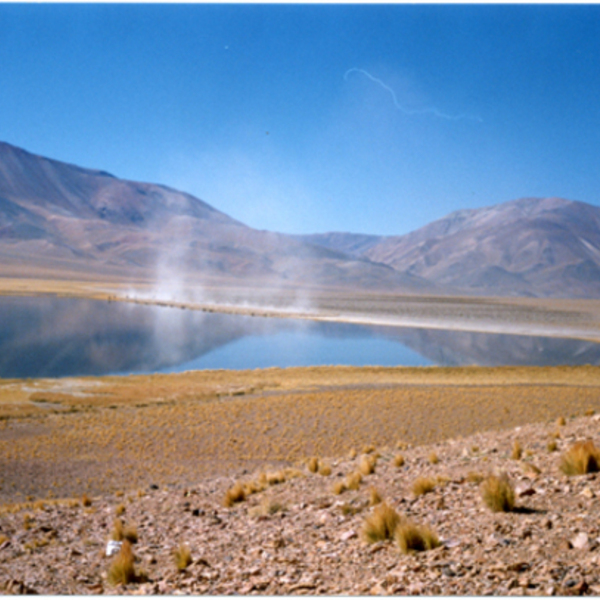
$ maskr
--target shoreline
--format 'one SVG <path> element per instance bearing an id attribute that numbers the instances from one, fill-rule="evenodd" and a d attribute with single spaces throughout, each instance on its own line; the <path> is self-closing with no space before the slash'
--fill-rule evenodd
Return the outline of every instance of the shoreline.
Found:
<path id="1" fill-rule="evenodd" d="M 209 301 L 196 302 L 133 297 L 119 284 L 87 282 L 63 282 L 55 280 L 25 280 L 3 279 L 0 283 L 0 296 L 75 298 L 111 302 L 124 302 L 143 305 L 264 318 L 290 319 L 354 324 L 367 326 L 441 330 L 490 334 L 575 339 L 600 343 L 600 301 L 592 300 L 536 299 L 524 298 L 396 296 L 389 297 L 382 294 L 365 295 L 356 300 L 326 294 L 316 300 L 314 308 L 284 307 Z"/>

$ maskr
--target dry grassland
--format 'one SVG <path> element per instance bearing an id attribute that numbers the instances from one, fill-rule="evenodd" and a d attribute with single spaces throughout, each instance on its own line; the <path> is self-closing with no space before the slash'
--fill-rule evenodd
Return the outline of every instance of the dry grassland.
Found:
<path id="1" fill-rule="evenodd" d="M 204 477 L 249 472 L 265 465 L 292 466 L 311 457 L 345 456 L 369 446 L 396 448 L 399 442 L 419 445 L 537 422 L 551 423 L 558 430 L 557 420 L 600 410 L 600 367 L 516 368 L 378 368 L 318 367 L 245 371 L 209 371 L 167 375 L 46 380 L 0 381 L 0 501 L 6 503 L 52 497 L 62 498 L 144 488 L 153 483 L 190 485 Z"/>

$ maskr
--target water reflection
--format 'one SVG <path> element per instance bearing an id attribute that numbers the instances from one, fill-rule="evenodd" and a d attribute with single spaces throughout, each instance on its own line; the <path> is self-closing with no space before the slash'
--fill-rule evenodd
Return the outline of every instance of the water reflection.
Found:
<path id="1" fill-rule="evenodd" d="M 357 326 L 345 324 L 258 318 L 131 304 L 69 299 L 39 298 L 0 298 L 0 377 L 50 377 L 140 372 L 175 371 L 196 368 L 251 368 L 319 364 L 390 365 L 537 364 L 600 364 L 600 345 L 585 341 L 420 329 Z"/>

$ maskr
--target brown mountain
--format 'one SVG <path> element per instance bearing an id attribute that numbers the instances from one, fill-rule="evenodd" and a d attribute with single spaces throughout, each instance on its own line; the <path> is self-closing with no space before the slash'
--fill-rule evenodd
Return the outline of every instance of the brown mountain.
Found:
<path id="1" fill-rule="evenodd" d="M 600 208 L 583 203 L 556 198 L 525 198 L 485 208 L 458 211 L 406 235 L 385 237 L 344 234 L 324 234 L 310 237 L 311 242 L 333 249 L 340 249 L 392 267 L 397 270 L 422 277 L 444 288 L 448 286 L 482 295 L 510 295 L 600 298 Z"/>
<path id="2" fill-rule="evenodd" d="M 405 291 L 432 291 L 437 287 L 417 276 L 405 274 L 387 265 L 374 263 L 366 257 L 356 257 L 291 236 L 252 229 L 222 213 L 195 197 L 161 185 L 122 180 L 102 171 L 87 169 L 34 155 L 6 143 L 0 143 L 0 273 L 13 275 L 75 272 L 79 274 L 154 278 L 168 277 L 225 278 L 239 282 L 286 284 L 380 287 Z"/>

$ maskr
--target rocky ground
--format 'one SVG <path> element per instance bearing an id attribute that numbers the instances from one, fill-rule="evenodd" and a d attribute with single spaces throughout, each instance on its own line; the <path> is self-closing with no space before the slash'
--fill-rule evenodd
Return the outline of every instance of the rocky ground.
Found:
<path id="1" fill-rule="evenodd" d="M 331 466 L 331 474 L 311 473 L 307 465 L 275 474 L 266 465 L 260 486 L 260 472 L 206 480 L 187 488 L 152 486 L 140 493 L 123 493 L 93 498 L 87 507 L 80 500 L 43 501 L 0 507 L 0 591 L 7 593 L 72 594 L 295 594 L 560 595 L 600 594 L 600 477 L 594 474 L 567 477 L 559 469 L 560 456 L 578 439 L 598 440 L 599 418 L 591 415 L 559 424 L 555 421 L 443 442 L 435 445 L 404 448 L 359 448 L 356 458 L 321 459 L 321 465 Z M 419 524 L 430 525 L 443 544 L 434 550 L 404 555 L 393 540 L 368 544 L 363 537 L 363 522 L 374 509 L 368 505 L 373 487 L 389 505 Z M 125 526 L 135 528 L 138 540 L 133 546 L 137 581 L 126 585 L 110 585 L 109 574 L 114 558 L 105 555 L 117 515 Z M 505 471 L 516 490 L 516 511 L 494 513 L 482 502 L 479 475 Z M 334 487 L 358 470 L 364 452 L 378 456 L 374 474 L 364 475 L 359 489 L 334 493 Z M 256 490 L 229 509 L 222 504 L 227 491 L 238 481 Z M 173 552 L 183 544 L 191 551 L 191 564 L 179 572 Z M 412 486 L 418 477 L 432 478 L 436 485 L 431 492 L 416 496 Z M 511 457 L 515 440 L 523 447 L 521 459 Z M 406 459 L 398 468 L 393 461 L 399 453 Z"/>

